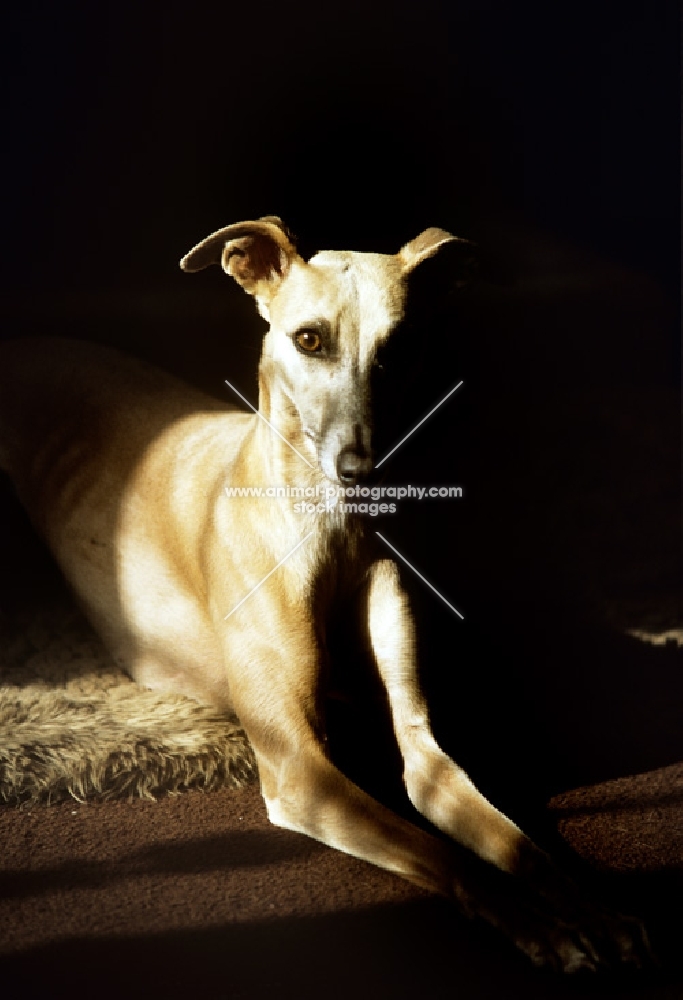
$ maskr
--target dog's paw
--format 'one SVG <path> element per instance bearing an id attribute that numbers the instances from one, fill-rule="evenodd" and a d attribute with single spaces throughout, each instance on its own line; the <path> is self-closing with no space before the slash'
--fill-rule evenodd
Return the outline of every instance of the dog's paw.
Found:
<path id="1" fill-rule="evenodd" d="M 580 890 L 553 862 L 547 854 L 530 845 L 531 849 L 520 865 L 520 877 L 515 884 L 515 891 L 525 894 L 525 900 L 532 909 L 537 911 L 538 919 L 553 928 L 552 937 L 559 940 L 560 966 L 567 973 L 590 967 L 595 969 L 648 968 L 657 964 L 644 926 L 639 919 L 618 913 L 586 897 Z"/>
<path id="2" fill-rule="evenodd" d="M 586 931 L 598 941 L 602 963 L 612 968 L 618 968 L 624 966 L 640 969 L 655 967 L 658 963 L 651 946 L 645 926 L 638 918 L 624 915 L 588 903 L 585 907 L 585 915 L 580 916 L 580 923 L 586 927 Z"/>
<path id="3" fill-rule="evenodd" d="M 462 885 L 456 887 L 456 896 L 467 915 L 484 920 L 498 929 L 538 967 L 551 969 L 564 974 L 593 973 L 623 969 L 647 969 L 657 965 L 644 925 L 638 919 L 621 915 L 583 900 L 572 890 L 564 900 L 551 899 L 529 892 L 529 887 L 507 876 L 491 880 L 483 892 L 464 892 Z"/>
<path id="4" fill-rule="evenodd" d="M 585 972 L 616 971 L 623 968 L 642 969 L 654 965 L 654 959 L 644 926 L 637 919 L 593 910 L 571 920 L 540 910 L 523 915 L 512 929 L 513 942 L 537 965 L 549 967 L 566 974 Z"/>

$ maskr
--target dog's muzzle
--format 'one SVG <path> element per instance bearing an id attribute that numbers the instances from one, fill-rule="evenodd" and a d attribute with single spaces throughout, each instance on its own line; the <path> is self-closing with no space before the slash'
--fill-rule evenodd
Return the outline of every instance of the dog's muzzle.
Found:
<path id="1" fill-rule="evenodd" d="M 356 450 L 353 446 L 348 446 L 339 453 L 336 462 L 336 470 L 339 481 L 345 485 L 353 485 L 367 478 L 372 470 L 373 464 L 369 456 Z"/>

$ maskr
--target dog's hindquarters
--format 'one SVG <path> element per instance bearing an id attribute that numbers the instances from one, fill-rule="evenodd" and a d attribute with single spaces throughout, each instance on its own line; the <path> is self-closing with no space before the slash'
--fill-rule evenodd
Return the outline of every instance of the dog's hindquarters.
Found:
<path id="1" fill-rule="evenodd" d="M 217 700 L 203 682 L 207 660 L 219 656 L 210 622 L 186 578 L 178 546 L 188 532 L 173 532 L 174 503 L 193 505 L 191 497 L 177 498 L 203 479 L 192 475 L 201 441 L 220 435 L 228 408 L 138 361 L 91 343 L 42 338 L 0 344 L 0 459 L 35 526 L 46 541 L 88 617 L 103 638 L 116 662 L 147 686 L 185 693 L 204 701 Z M 250 417 L 231 412 L 229 420 L 239 442 Z M 229 444 L 222 435 L 222 451 L 228 458 Z M 198 533 L 203 527 L 190 518 Z"/>

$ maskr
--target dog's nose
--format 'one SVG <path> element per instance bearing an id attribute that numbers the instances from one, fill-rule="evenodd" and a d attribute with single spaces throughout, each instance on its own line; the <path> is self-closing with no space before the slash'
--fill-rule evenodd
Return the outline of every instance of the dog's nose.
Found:
<path id="1" fill-rule="evenodd" d="M 368 455 L 359 453 L 354 446 L 348 446 L 339 453 L 336 464 L 337 474 L 340 481 L 347 485 L 353 485 L 369 475 L 372 469 L 372 462 Z"/>

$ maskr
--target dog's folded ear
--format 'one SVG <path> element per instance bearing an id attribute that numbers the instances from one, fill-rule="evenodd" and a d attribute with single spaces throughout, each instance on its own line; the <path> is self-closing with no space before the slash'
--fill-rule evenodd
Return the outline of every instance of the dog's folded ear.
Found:
<path id="1" fill-rule="evenodd" d="M 478 264 L 479 258 L 477 246 L 469 241 L 455 236 L 441 229 L 433 227 L 427 229 L 401 248 L 398 255 L 404 274 L 408 275 L 422 262 L 437 255 L 448 258 L 448 265 L 451 272 L 451 286 L 460 287 L 468 284 L 473 280 Z"/>
<path id="2" fill-rule="evenodd" d="M 232 276 L 246 291 L 257 299 L 261 307 L 266 305 L 287 273 L 293 261 L 299 258 L 291 235 L 281 220 L 275 216 L 266 216 L 256 220 L 237 223 L 214 232 L 199 243 L 180 260 L 180 267 L 186 272 L 195 272 L 214 264 L 220 263 L 226 273 Z"/>

